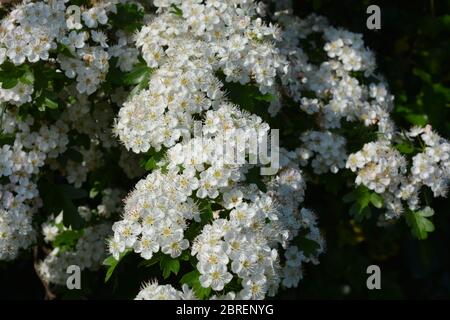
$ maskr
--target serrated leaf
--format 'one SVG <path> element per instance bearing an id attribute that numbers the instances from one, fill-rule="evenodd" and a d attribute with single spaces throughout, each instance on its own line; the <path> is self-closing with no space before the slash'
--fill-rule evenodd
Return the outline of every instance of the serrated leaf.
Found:
<path id="1" fill-rule="evenodd" d="M 103 261 L 103 265 L 108 266 L 108 268 L 105 277 L 105 284 L 109 280 L 113 273 L 116 268 L 121 260 L 128 254 L 132 251 L 131 249 L 127 249 L 122 253 L 121 253 L 118 260 L 115 259 L 114 256 L 110 256 Z"/>
<path id="2" fill-rule="evenodd" d="M 211 292 L 211 288 L 210 287 L 206 288 L 202 287 L 199 280 L 200 274 L 197 270 L 195 270 L 186 274 L 181 278 L 180 283 L 182 284 L 186 284 L 193 289 L 195 294 L 198 299 L 204 299 L 208 298 Z"/>
<path id="3" fill-rule="evenodd" d="M 148 159 L 144 166 L 145 170 L 150 171 L 157 169 L 158 167 L 156 160 L 152 157 L 149 159 Z"/>
<path id="4" fill-rule="evenodd" d="M 158 152 L 156 152 L 153 150 L 150 151 L 146 154 L 147 160 L 143 159 L 143 166 L 145 170 L 150 171 L 154 170 L 158 168 L 158 164 L 163 158 L 165 154 L 165 150 L 163 149 Z"/>
<path id="5" fill-rule="evenodd" d="M 431 213 L 429 211 L 425 213 L 424 217 L 421 212 L 408 212 L 405 216 L 407 223 L 411 228 L 412 233 L 417 239 L 422 240 L 427 239 L 429 233 L 435 230 L 434 224 L 425 216 Z"/>
<path id="6" fill-rule="evenodd" d="M 175 258 L 175 259 L 170 257 L 166 255 L 161 256 L 160 264 L 163 274 L 163 278 L 166 279 L 169 277 L 172 272 L 176 275 L 177 275 L 180 268 L 180 264 L 179 260 Z"/>
<path id="7" fill-rule="evenodd" d="M 192 287 L 193 287 L 195 283 L 199 281 L 199 279 L 200 273 L 196 270 L 195 270 L 186 274 L 181 278 L 180 283 L 182 284 L 186 284 Z"/>

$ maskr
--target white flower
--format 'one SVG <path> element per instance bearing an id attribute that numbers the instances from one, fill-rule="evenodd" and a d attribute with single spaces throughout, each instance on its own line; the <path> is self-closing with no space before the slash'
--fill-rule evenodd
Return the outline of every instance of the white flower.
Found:
<path id="1" fill-rule="evenodd" d="M 210 287 L 214 290 L 219 291 L 223 289 L 225 285 L 231 281 L 232 275 L 227 271 L 226 266 L 222 265 L 218 265 L 210 268 L 206 273 L 201 275 L 199 279 L 201 284 L 205 288 Z"/>
<path id="2" fill-rule="evenodd" d="M 140 253 L 143 258 L 148 260 L 152 258 L 153 253 L 158 252 L 159 250 L 159 245 L 155 236 L 147 235 L 144 234 L 134 245 L 134 250 L 136 253 Z"/>
<path id="3" fill-rule="evenodd" d="M 251 300 L 261 300 L 265 297 L 267 290 L 267 283 L 266 278 L 262 275 L 257 275 L 247 279 L 242 283 L 243 287 L 242 291 L 240 293 L 240 298 L 247 300 L 253 299 Z"/>
<path id="4" fill-rule="evenodd" d="M 54 241 L 59 232 L 59 228 L 54 225 L 50 224 L 43 224 L 42 229 L 43 234 L 45 238 L 43 239 L 47 242 L 49 242 Z"/>
<path id="5" fill-rule="evenodd" d="M 302 262 L 305 258 L 302 252 L 298 250 L 299 249 L 295 246 L 290 246 L 285 252 L 286 264 L 291 267 L 300 267 L 302 263 Z"/>

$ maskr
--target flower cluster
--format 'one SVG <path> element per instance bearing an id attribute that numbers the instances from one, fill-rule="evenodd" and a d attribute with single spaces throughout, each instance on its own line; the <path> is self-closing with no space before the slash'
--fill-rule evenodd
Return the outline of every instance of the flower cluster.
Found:
<path id="1" fill-rule="evenodd" d="M 266 26 L 256 15 L 260 8 L 252 1 L 236 1 L 232 3 L 219 1 L 155 1 L 159 14 L 137 34 L 136 40 L 149 67 L 154 69 L 150 77 L 148 88 L 131 97 L 121 108 L 115 128 L 120 139 L 128 149 L 138 152 L 154 151 L 166 154 L 153 172 L 137 184 L 135 190 L 127 197 L 123 219 L 113 224 L 114 236 L 109 241 L 110 252 L 117 258 L 128 248 L 149 260 L 160 252 L 175 259 L 187 251 L 196 259 L 200 285 L 218 293 L 236 282 L 240 283 L 235 290 L 226 289 L 227 297 L 235 296 L 244 299 L 259 299 L 276 294 L 281 284 L 287 287 L 297 286 L 301 276 L 300 269 L 302 262 L 315 261 L 323 249 L 323 240 L 317 227 L 315 215 L 309 210 L 299 208 L 304 196 L 305 186 L 300 169 L 292 160 L 295 154 L 272 148 L 271 153 L 281 152 L 281 167 L 277 174 L 263 179 L 264 191 L 246 177 L 255 166 L 227 156 L 244 153 L 253 156 L 262 155 L 244 142 L 253 138 L 256 144 L 264 140 L 271 128 L 260 117 L 241 110 L 227 100 L 223 87 L 228 82 L 251 83 L 263 94 L 277 95 L 276 77 L 286 73 L 286 61 L 269 39 L 278 39 L 278 29 L 272 25 Z M 182 294 L 173 287 L 149 283 L 138 295 L 137 299 L 181 298 Z M 294 243 L 302 230 L 303 236 L 317 244 L 317 250 L 307 253 L 300 251 Z M 286 255 L 280 255 L 279 247 L 287 249 Z M 224 152 L 229 147 L 233 152 Z"/>
<path id="2" fill-rule="evenodd" d="M 0 260 L 16 258 L 19 249 L 28 247 L 34 240 L 37 234 L 33 228 L 33 217 L 43 205 L 38 189 L 38 181 L 50 171 L 50 175 L 59 174 L 79 189 L 87 180 L 88 174 L 103 165 L 106 153 L 118 145 L 111 133 L 111 126 L 114 116 L 114 107 L 107 96 L 100 92 L 97 96 L 92 94 L 107 75 L 109 57 L 124 56 L 127 51 L 130 59 L 126 63 L 118 59 L 118 68 L 127 72 L 135 62 L 138 50 L 129 46 L 129 34 L 118 30 L 114 38 L 119 40 L 117 45 L 109 46 L 101 30 L 92 28 L 107 28 L 108 14 L 116 12 L 116 5 L 119 1 L 102 1 L 90 7 L 80 8 L 81 22 L 78 26 L 65 16 L 70 4 L 65 0 L 33 2 L 27 1 L 14 7 L 1 21 L 0 34 L 0 70 L 1 74 L 0 103 L 0 192 Z M 116 196 L 115 191 L 106 203 L 98 208 L 98 215 L 108 218 Z M 45 106 L 52 109 L 58 108 L 58 100 L 66 103 L 51 118 L 34 112 L 33 109 L 45 110 Z M 136 157 L 128 156 L 130 162 L 121 165 L 127 168 L 136 164 Z M 79 87 L 86 82 L 91 82 L 89 89 Z M 67 85 L 59 90 L 57 80 Z M 64 67 L 68 60 L 73 62 L 70 67 Z M 143 174 L 135 167 L 134 174 Z M 122 147 L 119 154 L 128 153 Z M 68 79 L 77 76 L 75 83 Z M 45 96 L 54 90 L 51 96 Z"/>
<path id="3" fill-rule="evenodd" d="M 68 142 L 67 133 L 68 127 L 63 121 L 59 121 L 52 125 L 43 125 L 35 127 L 33 117 L 28 117 L 22 121 L 18 121 L 17 116 L 9 111 L 5 111 L 0 118 L 3 128 L 3 133 L 11 136 L 14 143 L 3 145 L 0 149 L 0 178 L 5 178 L 4 182 L 0 184 L 0 260 L 13 259 L 17 254 L 19 249 L 27 247 L 34 239 L 35 235 L 32 226 L 32 217 L 41 205 L 36 182 L 34 178 L 44 164 L 47 158 L 54 158 L 66 150 Z"/>
<path id="4" fill-rule="evenodd" d="M 53 248 L 50 252 L 43 260 L 39 262 L 37 270 L 43 281 L 61 285 L 65 285 L 68 275 L 66 271 L 69 266 L 74 265 L 80 267 L 80 270 L 89 269 L 94 271 L 99 269 L 107 253 L 107 248 L 105 243 L 105 239 L 110 236 L 112 223 L 104 220 L 120 212 L 121 208 L 121 201 L 123 194 L 123 190 L 107 188 L 102 191 L 100 204 L 93 209 L 86 205 L 78 206 L 78 212 L 89 226 L 79 230 L 73 230 L 64 226 L 63 221 L 63 213 L 59 213 L 54 219 L 52 215 L 41 227 L 45 242 Z M 75 239 L 75 243 L 71 242 Z"/>
<path id="5" fill-rule="evenodd" d="M 235 277 L 241 278 L 243 287 L 238 296 L 244 299 L 259 299 L 276 294 L 281 281 L 285 287 L 296 286 L 301 277 L 299 270 L 301 263 L 315 260 L 315 256 L 307 257 L 293 245 L 286 251 L 285 266 L 281 265 L 279 254 L 276 249 L 278 244 L 286 248 L 302 229 L 307 234 L 307 238 L 318 243 L 320 248 L 316 254 L 323 250 L 323 241 L 317 228 L 315 215 L 307 209 L 297 210 L 304 193 L 304 183 L 299 169 L 294 166 L 282 168 L 280 174 L 267 181 L 268 190 L 264 193 L 255 185 L 245 186 L 245 180 L 222 187 L 218 187 L 215 194 L 208 195 L 210 201 L 223 208 L 210 213 L 213 219 L 201 224 L 209 212 L 203 208 L 204 202 L 195 201 L 193 196 L 189 197 L 199 186 L 197 173 L 190 177 L 186 175 L 186 170 L 181 174 L 175 170 L 164 173 L 158 170 L 139 182 L 135 191 L 127 198 L 124 219 L 113 224 L 114 236 L 109 242 L 110 252 L 117 258 L 127 248 L 131 248 L 145 259 L 150 259 L 159 251 L 174 258 L 179 257 L 183 251 L 191 247 L 185 233 L 197 225 L 203 226 L 200 233 L 193 241 L 190 253 L 198 259 L 197 268 L 201 274 L 200 279 L 202 287 L 210 287 L 216 291 L 221 291 Z M 219 202 L 212 200 L 217 198 L 224 199 Z"/>
<path id="6" fill-rule="evenodd" d="M 278 46 L 289 62 L 289 73 L 282 78 L 286 94 L 300 105 L 301 110 L 314 119 L 314 129 L 301 134 L 301 145 L 297 150 L 298 160 L 302 166 L 311 165 L 314 173 L 321 174 L 330 171 L 335 173 L 345 166 L 358 174 L 355 182 L 382 195 L 387 212 L 385 216 L 389 218 L 398 217 L 405 210 L 402 201 L 407 201 L 408 210 L 416 210 L 420 208 L 419 196 L 423 186 L 430 187 L 434 196 L 445 196 L 448 184 L 447 142 L 432 132 L 430 128 L 423 129 L 413 128 L 408 135 L 410 139 L 414 136 L 421 136 L 420 140 L 428 139 L 431 144 L 425 143 L 424 149 L 412 158 L 410 171 L 407 159 L 397 150 L 395 140 L 398 135 L 389 114 L 393 107 L 393 98 L 381 76 L 375 73 L 376 67 L 374 54 L 364 46 L 362 35 L 330 26 L 325 18 L 313 14 L 303 19 L 292 15 L 292 1 L 278 1 L 273 4 L 276 11 L 269 13 L 283 28 L 282 35 L 283 41 L 279 42 Z M 346 150 L 348 129 L 344 121 L 351 122 L 360 122 L 369 127 L 366 131 L 376 130 L 377 140 L 365 144 L 362 150 L 348 156 Z"/>
<path id="7" fill-rule="evenodd" d="M 321 174 L 330 171 L 335 173 L 344 168 L 347 157 L 346 151 L 345 122 L 360 122 L 367 126 L 376 126 L 379 133 L 390 139 L 394 133 L 394 126 L 388 115 L 393 106 L 393 97 L 389 94 L 386 83 L 375 73 L 376 65 L 373 53 L 363 45 L 362 35 L 332 27 L 325 18 L 313 14 L 303 19 L 292 15 L 291 3 L 287 1 L 278 1 L 273 4 L 280 11 L 270 12 L 271 17 L 283 27 L 282 34 L 283 41 L 278 43 L 279 49 L 289 62 L 289 72 L 281 78 L 285 94 L 295 102 L 309 117 L 313 117 L 314 129 L 301 134 L 301 146 L 298 150 L 298 159 L 303 167 L 311 162 L 314 173 Z"/>
<path id="8" fill-rule="evenodd" d="M 109 14 L 117 12 L 116 4 L 120 1 L 114 0 L 100 2 L 89 8 L 83 7 L 79 8 L 80 19 L 78 23 L 77 12 L 68 12 L 67 0 L 47 0 L 35 2 L 27 1 L 15 7 L 7 16 L 2 19 L 0 31 L 0 65 L 7 60 L 18 66 L 25 63 L 50 62 L 57 63 L 67 77 L 76 79 L 77 89 L 80 93 L 93 94 L 104 80 L 109 69 L 109 59 L 113 57 L 119 57 L 118 64 L 121 70 L 130 71 L 133 65 L 137 60 L 138 50 L 127 45 L 130 41 L 126 33 L 116 32 L 117 44 L 110 45 L 106 34 Z M 32 101 L 33 86 L 25 82 L 20 82 L 11 88 L 5 89 L 0 89 L 0 102 L 8 102 L 18 105 Z M 53 52 L 59 52 L 55 58 Z"/>
<path id="9" fill-rule="evenodd" d="M 365 47 L 361 35 L 330 26 L 324 17 L 311 15 L 304 19 L 294 16 L 287 11 L 274 12 L 273 17 L 283 28 L 282 37 L 287 40 L 280 42 L 280 51 L 285 54 L 290 62 L 290 72 L 284 83 L 289 95 L 299 104 L 301 109 L 308 114 L 315 115 L 321 128 L 325 129 L 340 128 L 343 120 L 350 121 L 362 121 L 367 125 L 378 125 L 380 132 L 388 134 L 392 129 L 392 124 L 389 118 L 389 113 L 392 108 L 393 97 L 388 93 L 386 84 L 382 81 L 380 76 L 374 73 L 376 64 L 373 53 Z M 317 55 L 323 57 L 318 61 L 309 57 Z M 315 52 L 322 50 L 323 54 Z M 312 92 L 315 97 L 309 97 Z"/>
<path id="10" fill-rule="evenodd" d="M 136 45 L 142 49 L 142 55 L 150 68 L 157 68 L 150 81 L 149 88 L 131 99 L 120 111 L 116 131 L 124 145 L 135 152 L 147 152 L 151 146 L 158 151 L 162 146 L 172 147 L 179 137 L 190 133 L 194 114 L 216 107 L 223 97 L 222 84 L 218 77 L 221 73 L 227 82 L 237 82 L 244 84 L 254 81 L 262 92 L 274 92 L 276 75 L 284 72 L 286 63 L 275 47 L 270 41 L 278 38 L 277 28 L 263 24 L 261 18 L 251 19 L 255 14 L 256 7 L 253 1 L 239 1 L 235 3 L 228 3 L 217 1 L 206 1 L 204 5 L 198 1 L 183 1 L 180 7 L 183 13 L 179 16 L 171 12 L 169 4 L 179 4 L 179 1 L 156 2 L 161 6 L 159 13 L 148 26 L 143 27 L 136 37 Z"/>
<path id="11" fill-rule="evenodd" d="M 83 231 L 83 235 L 79 238 L 75 247 L 73 250 L 63 250 L 58 247 L 54 248 L 38 265 L 37 269 L 43 280 L 47 282 L 61 285 L 65 285 L 67 280 L 68 274 L 66 273 L 68 266 L 75 265 L 81 268 L 80 270 L 88 269 L 93 270 L 98 270 L 106 256 L 106 249 L 104 244 L 104 240 L 111 232 L 111 223 L 102 223 L 90 227 L 86 227 Z M 62 219 L 61 215 L 54 220 L 58 223 Z M 49 225 L 44 226 L 49 229 Z M 56 226 L 52 227 L 58 229 Z M 60 232 L 65 232 L 61 230 Z"/>
<path id="12" fill-rule="evenodd" d="M 435 197 L 446 196 L 450 177 L 450 143 L 427 127 L 412 129 L 401 137 L 390 118 L 394 100 L 383 78 L 377 74 L 374 54 L 365 46 L 361 35 L 331 26 L 325 18 L 314 15 L 302 18 L 292 15 L 292 1 L 216 0 L 157 0 L 141 5 L 133 0 L 90 1 L 70 14 L 70 0 L 24 1 L 4 14 L 0 28 L 0 260 L 13 260 L 22 248 L 28 248 L 40 235 L 39 250 L 49 253 L 38 265 L 38 274 L 45 283 L 65 284 L 69 264 L 96 271 L 108 251 L 116 260 L 133 251 L 149 263 L 158 262 L 162 269 L 167 261 L 183 264 L 182 272 L 189 268 L 195 280 L 181 286 L 153 281 L 145 283 L 135 299 L 262 299 L 275 296 L 281 288 L 295 288 L 304 275 L 302 269 L 305 263 L 316 264 L 325 247 L 315 213 L 304 207 L 306 176 L 319 183 L 312 174 L 336 173 L 346 167 L 357 174 L 355 183 L 382 201 L 386 211 L 385 218 L 399 217 L 404 211 L 416 211 L 422 208 L 421 193 L 431 191 Z M 292 111 L 302 122 L 299 131 L 286 126 L 279 135 L 272 125 L 289 118 Z M 146 24 L 131 36 L 138 25 L 122 26 L 138 17 Z M 126 196 L 123 209 L 120 202 L 128 187 L 134 184 L 134 189 Z M 142 8 L 156 7 L 156 13 L 145 15 Z M 410 150 L 405 157 L 398 140 Z M 286 149 L 277 144 L 280 136 L 287 139 L 281 143 Z M 52 190 L 50 195 L 42 193 L 49 185 Z M 128 91 L 131 85 L 137 85 L 128 97 Z"/>
<path id="13" fill-rule="evenodd" d="M 113 213 L 120 212 L 121 208 L 121 200 L 123 195 L 123 191 L 119 189 L 115 188 L 107 188 L 101 191 L 101 203 L 97 206 L 95 210 L 91 210 L 88 206 L 78 206 L 78 213 L 84 220 L 89 221 L 93 220 L 97 217 L 101 219 L 106 219 L 111 217 Z"/>
<path id="14" fill-rule="evenodd" d="M 301 165 L 306 166 L 311 159 L 311 166 L 316 174 L 321 174 L 330 171 L 334 173 L 338 172 L 340 168 L 343 168 L 347 159 L 346 148 L 345 149 L 346 142 L 346 138 L 328 131 L 307 131 L 301 135 L 302 146 L 296 150 Z"/>
<path id="15" fill-rule="evenodd" d="M 194 291 L 187 286 L 183 284 L 182 291 L 176 290 L 173 286 L 169 285 L 159 285 L 157 281 L 146 283 L 136 297 L 135 300 L 197 300 Z"/>
<path id="16" fill-rule="evenodd" d="M 346 167 L 357 173 L 356 184 L 363 184 L 368 188 L 382 195 L 385 203 L 387 218 L 398 217 L 405 210 L 402 201 L 407 201 L 408 209 L 414 211 L 420 209 L 419 195 L 423 187 L 427 186 L 432 190 L 434 197 L 446 196 L 450 177 L 450 143 L 432 131 L 430 125 L 425 128 L 413 128 L 406 134 L 411 139 L 418 138 L 422 140 L 424 144 L 423 150 L 412 158 L 412 164 L 409 170 L 408 162 L 394 147 L 391 142 L 382 140 L 365 144 L 362 150 L 350 155 L 347 161 Z"/>

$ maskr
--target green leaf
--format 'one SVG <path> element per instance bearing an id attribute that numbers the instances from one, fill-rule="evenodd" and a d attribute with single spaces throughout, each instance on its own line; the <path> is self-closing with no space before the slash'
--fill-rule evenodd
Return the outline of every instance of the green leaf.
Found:
<path id="1" fill-rule="evenodd" d="M 434 210 L 430 207 L 425 207 L 424 209 L 418 212 L 422 217 L 430 217 L 434 215 Z"/>
<path id="2" fill-rule="evenodd" d="M 181 278 L 180 283 L 182 284 L 186 284 L 192 287 L 193 287 L 196 282 L 199 281 L 199 277 L 200 275 L 199 271 L 195 270 L 186 274 Z"/>
<path id="3" fill-rule="evenodd" d="M 422 80 L 422 81 L 426 83 L 430 83 L 432 82 L 432 78 L 430 74 L 423 70 L 417 68 L 413 68 L 413 74 Z"/>
<path id="4" fill-rule="evenodd" d="M 350 214 L 355 217 L 356 221 L 361 221 L 365 218 L 369 218 L 371 215 L 371 210 L 369 205 L 372 201 L 372 193 L 367 187 L 363 186 L 359 186 L 351 193 L 345 196 L 344 202 L 350 202 L 354 201 L 354 202 L 350 209 Z M 374 195 L 374 200 L 378 206 L 379 202 Z"/>
<path id="5" fill-rule="evenodd" d="M 101 183 L 97 181 L 93 183 L 95 184 L 94 185 L 89 192 L 89 196 L 92 200 L 94 198 L 100 193 L 101 189 Z"/>
<path id="6" fill-rule="evenodd" d="M 156 169 L 159 167 L 158 164 L 163 158 L 165 155 L 165 150 L 163 149 L 158 152 L 156 152 L 153 150 L 149 151 L 146 155 L 146 157 L 149 157 L 146 161 L 144 157 L 143 167 L 148 171 L 151 171 Z"/>
<path id="7" fill-rule="evenodd" d="M 43 104 L 50 109 L 57 109 L 59 105 L 58 104 L 55 100 L 53 100 L 48 97 L 44 97 L 44 99 Z"/>
<path id="8" fill-rule="evenodd" d="M 382 208 L 383 204 L 383 200 L 381 196 L 374 192 L 373 192 L 370 197 L 370 201 L 374 207 L 378 208 Z"/>
<path id="9" fill-rule="evenodd" d="M 125 78 L 124 79 L 124 83 L 128 85 L 136 85 L 142 83 L 140 82 L 148 81 L 148 79 L 152 71 L 152 69 L 148 67 L 145 63 L 141 63 L 136 65 L 130 73 L 126 74 Z"/>
<path id="10" fill-rule="evenodd" d="M 211 292 L 211 288 L 210 287 L 206 288 L 202 287 L 199 280 L 200 275 L 199 271 L 195 270 L 186 274 L 181 278 L 180 283 L 182 284 L 186 284 L 193 289 L 195 294 L 197 298 L 202 300 L 208 298 Z"/>
<path id="11" fill-rule="evenodd" d="M 19 79 L 22 83 L 29 85 L 33 85 L 35 78 L 33 72 L 28 68 L 25 72 Z"/>
<path id="12" fill-rule="evenodd" d="M 185 251 L 181 254 L 180 259 L 184 261 L 189 261 L 190 257 L 190 255 L 188 251 Z"/>
<path id="13" fill-rule="evenodd" d="M 433 216 L 434 212 L 431 208 L 428 207 L 423 210 L 418 212 L 408 212 L 405 216 L 407 224 L 410 226 L 412 233 L 417 239 L 422 240 L 427 239 L 429 233 L 435 230 L 434 224 L 427 217 Z"/>
<path id="14" fill-rule="evenodd" d="M 160 262 L 161 256 L 162 255 L 158 252 L 153 255 L 151 259 L 147 260 L 145 260 L 141 261 L 138 265 L 138 267 L 149 267 L 153 266 L 159 262 Z"/>
<path id="15" fill-rule="evenodd" d="M 77 243 L 80 238 L 84 233 L 84 230 L 66 230 L 61 233 L 57 235 L 55 239 L 52 243 L 54 247 L 59 247 L 65 249 L 73 249 L 75 248 Z"/>
<path id="16" fill-rule="evenodd" d="M 163 255 L 160 261 L 160 266 L 162 270 L 163 274 L 163 278 L 166 279 L 170 276 L 171 272 L 177 275 L 180 268 L 180 263 L 178 259 L 174 259 L 169 256 L 165 255 Z"/>
<path id="17" fill-rule="evenodd" d="M 201 213 L 201 216 L 200 216 L 202 224 L 205 224 L 210 223 L 213 219 L 213 213 L 210 200 L 206 199 L 199 199 L 198 202 L 198 206 Z"/>
<path id="18" fill-rule="evenodd" d="M 57 52 L 67 57 L 73 58 L 77 58 L 76 57 L 72 51 L 69 47 L 61 43 L 58 43 L 58 45 Z"/>
<path id="19" fill-rule="evenodd" d="M 254 95 L 254 99 L 259 101 L 272 102 L 274 99 L 275 101 L 275 96 L 271 95 L 273 94 L 269 94 L 261 95 L 263 94 L 259 94 L 255 96 Z"/>
<path id="20" fill-rule="evenodd" d="M 15 135 L 13 134 L 0 134 L 0 146 L 7 145 L 5 144 L 12 145 L 14 143 L 15 139 Z"/>
<path id="21" fill-rule="evenodd" d="M 405 119 L 411 123 L 411 124 L 419 126 L 425 126 L 429 121 L 428 116 L 425 114 L 407 114 L 406 116 L 405 114 Z"/>
<path id="22" fill-rule="evenodd" d="M 396 145 L 395 146 L 395 147 L 400 153 L 405 154 L 411 154 L 415 151 L 415 147 L 410 143 L 401 143 Z"/>
<path id="23" fill-rule="evenodd" d="M 122 253 L 121 253 L 118 260 L 115 259 L 114 256 L 110 256 L 103 261 L 103 265 L 107 266 L 108 267 L 105 278 L 105 284 L 109 280 L 113 273 L 116 268 L 121 260 L 128 254 L 132 251 L 131 249 L 127 249 Z"/>
<path id="24" fill-rule="evenodd" d="M 15 87 L 18 83 L 20 79 L 23 79 L 23 82 L 28 82 L 34 78 L 29 66 L 25 64 L 17 66 L 12 63 L 7 61 L 1 65 L 0 74 L 0 80 L 3 89 L 10 89 Z"/>
<path id="25" fill-rule="evenodd" d="M 150 160 L 149 158 L 145 164 L 145 170 L 150 171 L 151 171 L 158 168 L 158 166 L 156 161 L 153 156 L 152 158 L 151 156 Z"/>
<path id="26" fill-rule="evenodd" d="M 150 72 L 146 72 L 142 77 L 140 82 L 134 87 L 130 93 L 130 96 L 133 96 L 137 94 L 141 91 L 147 88 L 148 86 L 151 74 L 151 70 Z"/>
<path id="27" fill-rule="evenodd" d="M 171 4 L 171 7 L 172 11 L 169 11 L 172 13 L 178 16 L 182 16 L 183 15 L 183 11 L 174 4 Z"/>
<path id="28" fill-rule="evenodd" d="M 2 81 L 2 88 L 5 89 L 11 89 L 15 87 L 18 83 L 18 79 L 16 78 L 10 78 Z"/>

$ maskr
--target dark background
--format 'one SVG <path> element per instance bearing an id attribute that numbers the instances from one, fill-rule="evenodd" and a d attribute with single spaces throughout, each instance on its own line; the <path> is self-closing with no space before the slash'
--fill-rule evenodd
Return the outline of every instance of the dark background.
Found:
<path id="1" fill-rule="evenodd" d="M 436 213 L 433 219 L 436 229 L 426 241 L 414 240 L 403 219 L 393 227 L 385 228 L 377 227 L 375 218 L 360 224 L 350 219 L 347 206 L 341 202 L 346 190 L 336 190 L 334 199 L 328 196 L 330 190 L 308 185 L 306 202 L 319 213 L 319 224 L 323 230 L 327 244 L 327 250 L 320 260 L 320 265 L 306 267 L 304 279 L 297 290 L 286 291 L 281 297 L 291 299 L 329 298 L 434 299 L 450 298 L 450 212 L 448 199 L 435 199 L 432 205 Z M 408 128 L 413 125 L 422 125 L 429 123 L 445 138 L 450 138 L 450 1 L 429 0 L 417 1 L 389 1 L 313 0 L 309 1 L 294 1 L 297 13 L 302 16 L 314 12 L 327 17 L 332 24 L 364 35 L 365 44 L 375 52 L 380 73 L 384 75 L 395 98 L 394 120 L 399 127 Z M 366 267 L 372 264 L 380 265 L 382 290 L 367 290 L 366 285 Z M 373 3 L 381 8 L 381 30 L 367 30 L 366 25 L 366 8 Z M 329 180 L 331 184 L 334 179 L 330 176 Z"/>
<path id="2" fill-rule="evenodd" d="M 388 228 L 376 227 L 376 218 L 358 223 L 352 220 L 347 204 L 342 203 L 342 198 L 349 190 L 308 185 L 306 205 L 319 213 L 321 226 L 327 242 L 327 252 L 322 255 L 318 266 L 307 266 L 304 271 L 304 278 L 297 289 L 282 291 L 280 299 L 344 299 L 348 298 L 373 299 L 435 299 L 450 298 L 450 219 L 448 199 L 438 199 L 432 202 L 436 213 L 432 219 L 436 229 L 427 240 L 419 241 L 414 239 L 404 220 Z M 364 33 L 365 44 L 376 53 L 380 73 L 384 74 L 396 99 L 393 118 L 400 127 L 408 128 L 412 125 L 423 125 L 429 122 L 445 139 L 450 137 L 450 1 L 429 0 L 401 1 L 305 0 L 294 1 L 296 13 L 303 16 L 313 12 L 327 17 L 334 26 L 340 26 L 354 32 Z M 98 299 L 113 298 L 133 298 L 140 283 L 138 278 L 145 277 L 145 270 L 137 269 L 132 257 L 120 264 L 115 275 L 108 285 L 103 285 L 103 273 L 83 272 L 83 293 L 62 292 L 60 298 L 82 297 Z M 20 258 L 13 262 L 0 262 L 0 299 L 43 299 L 46 293 L 33 270 L 33 256 L 25 251 Z M 366 25 L 366 7 L 375 3 L 381 7 L 382 30 L 367 30 Z M 382 289 L 369 291 L 366 287 L 366 267 L 372 264 L 379 265 L 381 269 Z M 332 185 L 339 177 L 324 176 Z"/>

